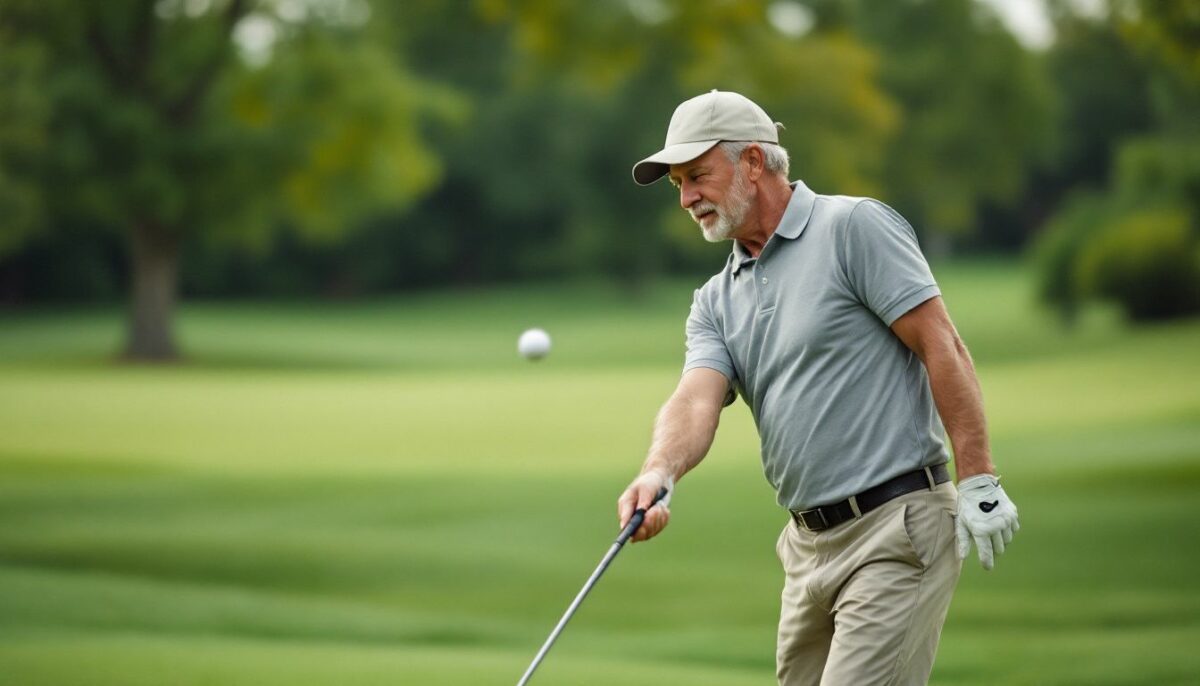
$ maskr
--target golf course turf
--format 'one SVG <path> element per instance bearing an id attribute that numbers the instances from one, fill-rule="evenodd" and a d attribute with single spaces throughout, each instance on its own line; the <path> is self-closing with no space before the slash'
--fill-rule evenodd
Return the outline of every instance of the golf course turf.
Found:
<path id="1" fill-rule="evenodd" d="M 616 534 L 615 499 L 642 462 L 655 412 L 677 381 L 693 280 L 644 285 L 637 296 L 603 285 L 524 286 L 346 302 L 185 303 L 177 323 L 187 362 L 133 367 L 114 362 L 123 320 L 116 308 L 0 312 L 0 684 L 288 684 L 513 684 Z M 1200 670 L 1200 320 L 1130 328 L 1104 307 L 1088 310 L 1074 329 L 1064 329 L 1031 302 L 1029 277 L 1019 264 L 987 261 L 934 265 L 948 306 L 976 361 L 988 411 L 994 458 L 1020 511 L 1022 529 L 990 574 L 969 558 L 944 631 L 933 684 L 1190 684 Z M 626 548 L 591 594 L 533 679 L 532 684 L 771 684 L 781 574 L 772 547 L 785 518 L 762 477 L 750 414 L 741 400 L 726 410 L 710 458 L 680 483 L 672 504 L 672 524 L 658 540 Z M 516 356 L 516 336 L 534 325 L 550 332 L 555 349 L 534 364 Z"/>

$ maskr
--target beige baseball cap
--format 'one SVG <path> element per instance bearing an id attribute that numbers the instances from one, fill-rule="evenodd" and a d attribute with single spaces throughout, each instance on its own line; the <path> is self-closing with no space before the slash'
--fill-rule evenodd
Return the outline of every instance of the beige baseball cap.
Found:
<path id="1" fill-rule="evenodd" d="M 690 99 L 677 107 L 670 121 L 664 148 L 633 166 L 633 179 L 640 185 L 649 185 L 668 173 L 670 165 L 684 163 L 697 158 L 722 141 L 758 141 L 778 144 L 777 126 L 760 106 L 739 93 L 714 90 Z"/>

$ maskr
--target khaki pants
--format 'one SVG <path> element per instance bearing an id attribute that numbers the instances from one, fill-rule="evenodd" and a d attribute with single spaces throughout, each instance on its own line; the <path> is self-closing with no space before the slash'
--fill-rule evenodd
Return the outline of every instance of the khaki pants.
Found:
<path id="1" fill-rule="evenodd" d="M 776 546 L 786 574 L 777 647 L 777 674 L 780 685 L 867 686 L 877 684 L 925 684 L 929 677 L 946 613 L 962 567 L 955 554 L 953 517 L 956 506 L 956 490 L 949 481 L 932 490 L 923 490 L 900 496 L 859 518 L 820 532 L 809 532 L 789 520 Z"/>

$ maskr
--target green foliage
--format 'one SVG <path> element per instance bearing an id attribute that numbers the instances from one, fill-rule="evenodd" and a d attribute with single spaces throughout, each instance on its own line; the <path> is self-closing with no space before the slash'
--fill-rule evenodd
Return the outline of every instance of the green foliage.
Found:
<path id="1" fill-rule="evenodd" d="M 975 231 L 983 206 L 1008 207 L 1016 204 L 1033 168 L 1047 160 L 1056 98 L 1046 73 L 1034 55 L 1024 50 L 988 10 L 969 0 L 933 0 L 926 2 L 848 3 L 849 26 L 881 54 L 882 82 L 887 93 L 899 102 L 901 115 L 897 134 L 886 153 L 887 166 L 882 186 L 884 198 L 896 205 L 919 229 L 941 236 L 967 236 Z"/>
<path id="2" fill-rule="evenodd" d="M 36 45 L 18 44 L 11 37 L 14 28 L 0 24 L 0 83 L 4 84 L 0 96 L 0 256 L 15 249 L 37 228 L 44 214 L 43 200 L 34 181 L 26 173 L 35 167 L 49 144 L 47 126 L 49 103 L 40 83 L 45 61 L 44 52 Z"/>
<path id="3" fill-rule="evenodd" d="M 1034 247 L 1039 274 L 1039 295 L 1058 308 L 1067 321 L 1082 300 L 1093 298 L 1116 300 L 1134 321 L 1184 316 L 1200 311 L 1200 236 L 1196 233 L 1200 218 L 1200 141 L 1173 136 L 1136 139 L 1123 146 L 1118 153 L 1112 190 L 1105 194 L 1078 193 L 1055 215 Z"/>
<path id="4" fill-rule="evenodd" d="M 1104 227 L 1116 211 L 1115 204 L 1102 195 L 1081 193 L 1072 197 L 1049 222 L 1032 247 L 1037 279 L 1037 296 L 1043 301 L 1056 307 L 1064 322 L 1072 322 L 1085 296 L 1075 277 L 1078 256 L 1100 228 Z"/>
<path id="5" fill-rule="evenodd" d="M 437 183 L 441 163 L 427 146 L 421 128 L 426 116 L 455 110 L 458 104 L 441 90 L 409 76 L 379 40 L 363 40 L 364 2 L 274 2 L 267 0 L 127 0 L 79 5 L 65 0 L 0 0 L 0 73 L 33 74 L 43 100 L 26 97 L 28 89 L 16 89 L 12 105 L 0 105 L 0 145 L 10 129 L 48 141 L 35 155 L 16 147 L 0 155 L 0 180 L 16 177 L 12 190 L 0 193 L 0 209 L 15 210 L 11 227 L 0 225 L 0 250 L 38 229 L 67 225 L 104 230 L 123 236 L 130 258 L 131 318 L 124 356 L 133 359 L 172 359 L 178 356 L 172 328 L 181 246 L 197 239 L 234 249 L 267 242 L 282 226 L 296 229 L 307 238 L 329 242 L 357 228 L 363 219 L 384 209 L 401 209 Z"/>
<path id="6" fill-rule="evenodd" d="M 1155 117 L 1156 128 L 1167 136 L 1200 137 L 1200 67 L 1200 2 L 1192 0 L 1113 0 L 1114 12 L 1113 20 L 1125 41 L 1138 56 L 1153 67 L 1149 75 L 1149 102 Z"/>
<path id="7" fill-rule="evenodd" d="M 1044 54 L 1021 48 L 987 6 L 971 0 L 871 3 L 856 0 L 668 0 L 607 2 L 522 0 L 371 2 L 364 0 L 127 0 L 79 5 L 62 0 L 0 0 L 0 253 L 0 291 L 23 282 L 34 295 L 68 291 L 77 282 L 22 278 L 87 231 L 106 252 L 135 220 L 151 220 L 183 241 L 183 279 L 187 294 L 375 292 L 413 286 L 573 275 L 606 275 L 633 285 L 659 273 L 711 271 L 726 248 L 704 244 L 666 186 L 644 189 L 629 183 L 630 164 L 661 145 L 668 116 L 681 100 L 712 88 L 741 90 L 787 126 L 780 136 L 793 155 L 792 174 L 822 192 L 876 195 L 898 207 L 929 241 L 926 247 L 1018 247 L 1079 187 L 1101 187 L 1118 166 L 1139 165 L 1131 136 L 1194 139 L 1200 95 L 1197 85 L 1194 1 L 1112 0 L 1112 14 L 1078 16 L 1067 2 L 1052 2 L 1057 40 Z M 107 284 L 129 281 L 121 268 L 93 259 Z M 1150 151 L 1151 163 L 1176 164 L 1162 152 Z"/>
<path id="8" fill-rule="evenodd" d="M 18 75 L 0 107 L 0 144 L 14 138 L 36 151 L 4 145 L 0 173 L 14 175 L 47 211 L 43 217 L 30 212 L 0 230 L 7 244 L 16 244 L 16 231 L 80 221 L 122 233 L 133 223 L 153 223 L 176 235 L 200 235 L 229 245 L 262 243 L 283 219 L 306 235 L 330 240 L 356 226 L 357 220 L 381 208 L 404 206 L 437 182 L 442 166 L 423 140 L 421 128 L 427 117 L 450 116 L 462 106 L 445 91 L 410 77 L 376 40 L 362 40 L 364 32 L 312 7 L 304 17 L 285 16 L 277 3 L 234 0 L 204 4 L 125 0 L 79 6 L 70 2 L 5 0 L 0 6 L 0 17 L 10 28 L 1 34 L 0 69 Z M 270 32 L 267 53 L 250 56 L 233 37 L 246 26 Z"/>
<path id="9" fill-rule="evenodd" d="M 1132 49 L 1112 20 L 1078 15 L 1067 12 L 1055 20 L 1056 41 L 1046 57 L 1046 66 L 1059 100 L 1054 153 L 1046 176 L 1030 193 L 1045 193 L 1052 202 L 1062 187 L 1085 185 L 1098 187 L 1107 183 L 1117 147 L 1124 138 L 1145 133 L 1154 126 L 1154 112 L 1151 94 L 1153 65 Z"/>
<path id="10" fill-rule="evenodd" d="M 419 3 L 392 10 L 405 27 L 401 43 L 406 61 L 427 77 L 470 94 L 474 108 L 465 125 L 437 133 L 433 142 L 449 166 L 445 183 L 405 216 L 393 218 L 390 229 L 423 252 L 402 257 L 398 278 L 476 281 L 510 277 L 602 273 L 633 283 L 666 269 L 712 269 L 725 249 L 703 245 L 665 184 L 645 190 L 630 182 L 631 164 L 661 147 L 670 113 L 681 100 L 713 88 L 739 90 L 754 98 L 787 127 L 781 141 L 793 151 L 795 174 L 830 192 L 864 193 L 878 190 L 884 145 L 895 126 L 895 106 L 877 86 L 877 57 L 850 35 L 790 38 L 771 26 L 767 19 L 768 2 L 662 2 L 652 17 L 632 3 L 497 1 L 478 3 L 471 12 L 455 4 Z M 447 35 L 448 23 L 461 28 Z M 423 227 L 438 226 L 435 236 Z"/>
<path id="11" fill-rule="evenodd" d="M 1082 295 L 1117 301 L 1133 320 L 1138 321 L 1172 318 L 1200 312 L 1200 242 L 1187 212 L 1179 209 L 1133 211 L 1107 224 L 1096 237 L 1085 245 L 1075 261 L 1073 278 Z"/>
<path id="12" fill-rule="evenodd" d="M 382 210 L 400 211 L 433 188 L 440 179 L 444 164 L 423 138 L 424 120 L 462 118 L 465 104 L 449 90 L 421 82 L 399 71 L 394 57 L 373 42 L 315 32 L 277 47 L 271 63 L 261 69 L 247 69 L 226 85 L 223 115 L 233 121 L 225 132 L 240 155 L 230 155 L 224 168 L 213 168 L 213 174 L 244 173 L 239 184 L 226 177 L 220 185 L 229 195 L 247 188 L 262 189 L 263 197 L 244 204 L 242 217 L 229 214 L 230 203 L 213 198 L 211 224 L 223 238 L 270 238 L 282 218 L 307 239 L 328 245 L 359 226 L 364 218 Z"/>
<path id="13" fill-rule="evenodd" d="M 1128 204 L 1161 202 L 1181 204 L 1195 216 L 1200 217 L 1200 135 L 1177 135 L 1167 134 L 1130 139 L 1120 147 L 1116 156 L 1114 181 L 1116 194 Z"/>
<path id="14" fill-rule="evenodd" d="M 1195 115 L 1200 102 L 1200 55 L 1194 40 L 1200 27 L 1197 2 L 1114 1 L 1112 15 L 1099 21 L 1068 17 L 1060 22 L 1066 41 L 1052 62 L 1061 80 L 1080 73 L 1087 54 L 1098 56 L 1082 71 L 1095 70 L 1104 77 L 1082 91 L 1093 93 L 1093 103 L 1072 94 L 1072 120 L 1079 124 L 1067 137 L 1077 145 L 1063 159 L 1113 170 L 1105 195 L 1078 194 L 1059 211 L 1036 246 L 1042 297 L 1068 316 L 1083 298 L 1115 300 L 1134 321 L 1176 317 L 1200 312 L 1200 133 Z M 1086 109 L 1116 114 L 1103 125 L 1086 125 Z M 1142 126 L 1152 127 L 1153 132 L 1130 136 Z M 1102 160 L 1105 139 L 1109 148 L 1108 160 Z"/>
<path id="15" fill-rule="evenodd" d="M 1122 20 L 1122 29 L 1133 43 L 1156 55 L 1158 59 L 1178 72 L 1183 79 L 1193 84 L 1200 83 L 1200 0 L 1113 0 L 1113 4 Z"/>

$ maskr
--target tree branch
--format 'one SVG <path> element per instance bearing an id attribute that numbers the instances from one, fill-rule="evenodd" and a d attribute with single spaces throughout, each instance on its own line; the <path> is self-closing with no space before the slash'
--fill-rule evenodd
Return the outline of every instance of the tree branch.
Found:
<path id="1" fill-rule="evenodd" d="M 166 114 L 169 121 L 181 126 L 186 125 L 191 122 L 196 113 L 198 105 L 211 86 L 228 56 L 231 50 L 231 37 L 233 29 L 247 11 L 247 3 L 243 0 L 231 0 L 222 17 L 221 39 L 207 61 L 199 68 L 195 76 L 179 97 L 167 105 Z"/>
<path id="2" fill-rule="evenodd" d="M 142 0 L 136 11 L 136 23 L 133 30 L 130 71 L 136 74 L 136 81 L 145 84 L 146 65 L 150 63 L 155 41 L 158 21 L 154 11 L 155 0 Z"/>
<path id="3" fill-rule="evenodd" d="M 136 9 L 130 42 L 131 52 L 123 55 L 116 48 L 107 35 L 97 12 L 90 12 L 86 24 L 86 41 L 97 57 L 103 73 L 112 87 L 119 92 L 149 97 L 150 91 L 146 78 L 146 66 L 150 61 L 157 21 L 154 15 L 154 0 L 143 0 Z"/>
<path id="4" fill-rule="evenodd" d="M 98 15 L 94 12 L 90 12 L 86 27 L 87 42 L 97 57 L 104 73 L 113 87 L 119 91 L 129 90 L 128 77 L 119 57 L 108 40 L 99 22 Z"/>

